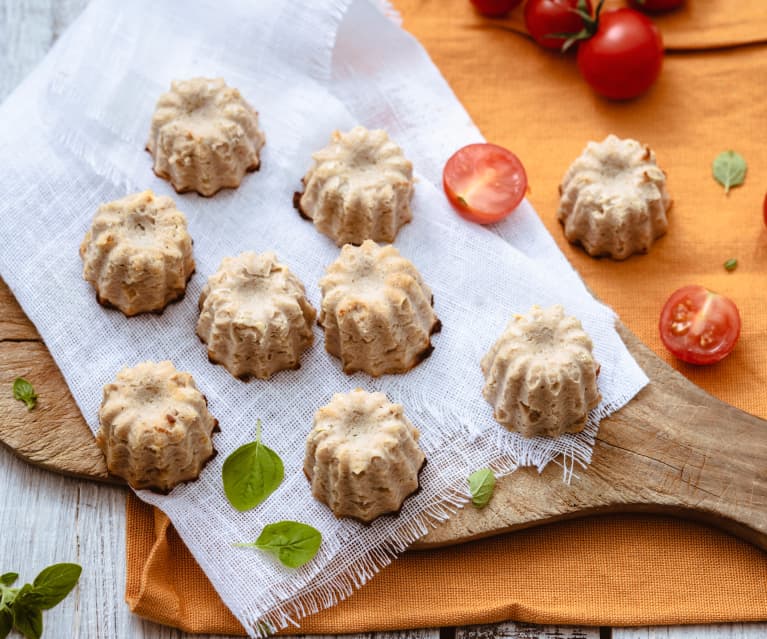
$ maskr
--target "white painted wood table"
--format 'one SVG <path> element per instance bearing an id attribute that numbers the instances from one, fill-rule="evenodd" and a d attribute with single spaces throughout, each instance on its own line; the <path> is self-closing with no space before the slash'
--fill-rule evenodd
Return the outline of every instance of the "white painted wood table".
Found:
<path id="1" fill-rule="evenodd" d="M 54 562 L 75 561 L 84 567 L 79 585 L 64 603 L 45 613 L 45 638 L 123 639 L 137 637 L 152 639 L 177 639 L 197 637 L 143 620 L 131 614 L 124 600 L 125 570 L 125 494 L 124 489 L 61 477 L 28 465 L 4 449 L 0 449 L 0 571 L 18 571 L 23 579 L 31 580 L 40 569 Z M 77 16 L 88 0 L 0 0 L 0 99 L 5 98 L 44 55 L 64 28 Z M 562 628 L 506 623 L 491 626 L 364 635 L 366 639 L 438 639 L 442 636 L 459 639 L 597 639 L 608 637 L 619 639 L 680 639 L 707 638 L 755 639 L 767 637 L 767 624 L 742 624 L 656 628 Z"/>

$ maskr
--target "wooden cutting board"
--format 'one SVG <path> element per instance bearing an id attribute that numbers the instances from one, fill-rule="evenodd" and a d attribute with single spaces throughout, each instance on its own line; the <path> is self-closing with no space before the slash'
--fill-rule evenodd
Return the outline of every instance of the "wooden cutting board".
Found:
<path id="1" fill-rule="evenodd" d="M 540 476 L 534 469 L 524 468 L 499 481 L 491 503 L 481 511 L 469 506 L 421 540 L 418 547 L 448 545 L 555 521 L 597 513 L 622 512 L 655 512 L 692 518 L 716 525 L 767 550 L 767 421 L 749 415 L 710 396 L 658 358 L 620 323 L 619 335 L 652 381 L 633 401 L 601 423 L 591 466 L 578 471 L 569 486 L 562 482 L 562 469 L 552 462 Z M 4 283 L 0 279 L 0 390 L 0 441 L 26 461 L 49 470 L 81 478 L 110 482 L 102 455 L 43 342 Z M 39 397 L 37 408 L 30 412 L 10 394 L 14 378 L 21 375 L 33 383 Z"/>

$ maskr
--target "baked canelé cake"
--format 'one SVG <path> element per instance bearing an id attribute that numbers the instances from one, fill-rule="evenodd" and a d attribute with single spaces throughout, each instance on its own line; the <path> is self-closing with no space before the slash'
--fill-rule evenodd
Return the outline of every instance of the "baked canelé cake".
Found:
<path id="1" fill-rule="evenodd" d="M 210 277 L 201 294 L 199 302 L 200 314 L 196 329 L 197 335 L 207 344 L 209 360 L 221 364 L 234 376 L 243 379 L 251 377 L 266 379 L 279 370 L 299 368 L 301 355 L 313 342 L 312 326 L 316 318 L 316 312 L 307 299 L 304 287 L 297 277 L 270 252 L 260 254 L 246 252 L 234 257 L 224 258 L 217 272 Z"/>
<path id="2" fill-rule="evenodd" d="M 166 494 L 180 483 L 196 479 L 206 463 L 215 454 L 211 438 L 213 431 L 217 429 L 217 421 L 208 410 L 206 399 L 197 388 L 191 374 L 177 371 L 170 361 L 154 362 L 148 361 L 131 368 L 125 368 L 118 372 L 115 381 L 105 386 L 99 415 L 100 427 L 96 440 L 105 455 L 109 473 L 124 478 L 134 489 L 151 489 Z"/>
<path id="3" fill-rule="evenodd" d="M 584 428 L 587 415 L 602 400 L 596 383 L 599 367 L 593 357 L 591 340 L 576 317 L 565 316 L 562 306 L 556 305 L 545 309 L 534 305 L 527 315 L 514 315 L 502 334 L 482 360 L 481 366 L 486 382 L 482 393 L 494 410 L 494 418 L 507 429 L 518 432 L 528 438 L 539 435 L 555 437 L 567 432 L 579 432 Z"/>
<path id="4" fill-rule="evenodd" d="M 100 206 L 80 247 L 80 254 L 84 262 L 83 277 L 94 286 L 100 304 L 120 309 L 127 317 L 144 312 L 161 312 L 166 305 L 183 297 L 187 282 L 194 272 L 195 265 L 192 253 L 192 240 L 187 230 L 187 220 L 170 197 L 156 196 L 151 191 L 144 191 Z"/>
<path id="5" fill-rule="evenodd" d="M 334 395 L 330 403 L 316 411 L 312 429 L 307 437 L 304 471 L 311 484 L 314 497 L 331 508 L 336 517 L 351 517 L 367 523 L 384 514 L 398 512 L 406 498 L 419 488 L 419 472 L 425 463 L 425 457 L 418 445 L 419 432 L 405 416 L 401 405 L 391 403 L 383 392 L 370 393 L 360 389 L 347 393 Z"/>
<path id="6" fill-rule="evenodd" d="M 612 134 L 600 143 L 589 142 L 581 155 L 571 164 L 560 185 L 560 202 L 558 217 L 564 228 L 565 237 L 571 242 L 581 244 L 588 254 L 594 256 L 608 256 L 621 261 L 636 253 L 646 253 L 655 240 L 666 232 L 668 226 L 667 213 L 671 203 L 666 187 L 666 174 L 657 166 L 654 151 L 632 139 L 620 139 Z"/>
<path id="7" fill-rule="evenodd" d="M 245 173 L 257 170 L 260 165 L 259 152 L 265 141 L 263 133 L 258 129 L 258 114 L 235 88 L 228 87 L 222 79 L 194 78 L 189 80 L 172 82 L 170 91 L 160 96 L 152 120 L 147 149 L 154 158 L 153 170 L 158 176 L 169 180 L 177 192 L 196 191 L 203 196 L 211 196 L 221 189 L 238 187 Z"/>
<path id="8" fill-rule="evenodd" d="M 330 144 L 312 155 L 314 163 L 303 179 L 304 191 L 294 196 L 294 204 L 302 216 L 313 221 L 318 230 L 329 237 L 339 246 L 349 243 L 357 245 L 368 239 L 378 242 L 393 242 L 400 227 L 412 219 L 410 203 L 413 193 L 413 178 L 412 163 L 405 158 L 399 146 L 391 140 L 385 130 L 370 130 L 358 125 L 347 133 L 334 132 Z"/>
<path id="9" fill-rule="evenodd" d="M 414 265 L 390 245 L 381 247 L 368 239 L 359 247 L 345 245 L 338 258 L 327 268 L 325 276 L 320 280 L 322 298 L 319 322 L 324 329 L 326 350 L 341 360 L 345 373 L 363 371 L 373 376 L 406 372 L 428 356 L 433 350 L 429 336 L 440 329 L 440 323 L 434 311 L 432 294 Z"/>

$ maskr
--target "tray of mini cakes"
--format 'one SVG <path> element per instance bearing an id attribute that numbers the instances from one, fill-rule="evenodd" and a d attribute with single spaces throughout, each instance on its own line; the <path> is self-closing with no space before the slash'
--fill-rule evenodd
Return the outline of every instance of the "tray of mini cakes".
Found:
<path id="1" fill-rule="evenodd" d="M 412 220 L 413 166 L 386 131 L 360 127 L 334 132 L 326 147 L 316 152 L 293 202 L 296 211 L 341 249 L 319 282 L 321 305 L 314 309 L 299 278 L 270 251 L 225 257 L 202 289 L 195 332 L 210 360 L 241 380 L 268 380 L 281 371 L 296 369 L 313 342 L 315 322 L 323 329 L 325 348 L 347 374 L 361 372 L 372 377 L 407 373 L 432 353 L 432 336 L 441 329 L 431 290 L 417 268 L 391 244 L 401 227 Z M 656 357 L 619 323 L 617 331 L 651 381 L 633 401 L 601 421 L 591 464 L 574 480 L 563 482 L 561 468 L 551 463 L 543 470 L 523 468 L 498 481 L 490 507 L 462 509 L 422 539 L 420 546 L 445 545 L 590 512 L 655 510 L 706 519 L 767 548 L 767 523 L 755 504 L 720 501 L 712 488 L 731 481 L 767 494 L 767 481 L 759 468 L 767 453 L 764 422 L 710 397 Z M 168 361 L 148 361 L 124 367 L 104 389 L 96 438 L 81 419 L 64 419 L 58 436 L 28 455 L 45 425 L 34 421 L 23 433 L 12 423 L 0 428 L 3 440 L 29 459 L 53 470 L 165 493 L 196 478 L 215 453 L 214 434 L 219 426 L 194 378 Z M 490 403 L 497 426 L 529 438 L 554 438 L 583 430 L 590 412 L 600 403 L 599 371 L 591 340 L 580 321 L 555 305 L 519 310 L 477 364 L 485 379 L 478 391 Z M 306 439 L 303 469 L 314 496 L 337 516 L 368 522 L 398 512 L 419 486 L 419 475 L 426 461 L 406 409 L 381 393 L 357 389 L 337 394 L 317 409 Z M 186 219 L 172 198 L 144 190 L 100 206 L 80 246 L 84 278 L 92 285 L 99 303 L 129 316 L 161 312 L 183 297 L 196 266 Z M 196 78 L 177 82 L 158 100 L 147 145 L 156 175 L 170 182 L 178 194 L 191 191 L 210 198 L 223 188 L 237 188 L 247 173 L 258 169 L 265 139 L 252 106 L 221 79 Z M 646 251 L 666 229 L 670 199 L 652 150 L 638 142 L 610 136 L 602 142 L 590 142 L 562 179 L 559 217 L 568 240 L 581 245 L 590 255 L 621 259 Z M 446 192 L 461 215 L 487 223 L 514 210 L 525 193 L 513 155 L 492 145 L 471 145 L 451 158 L 445 173 Z M 679 459 L 693 451 L 703 455 L 714 447 L 720 450 L 691 485 L 675 481 Z M 467 188 L 462 180 L 481 169 L 500 185 L 495 193 Z M 718 436 L 721 421 L 738 425 L 738 449 Z M 696 425 L 687 422 L 685 405 L 706 407 Z M 508 163 L 486 164 L 487 154 L 497 154 Z"/>

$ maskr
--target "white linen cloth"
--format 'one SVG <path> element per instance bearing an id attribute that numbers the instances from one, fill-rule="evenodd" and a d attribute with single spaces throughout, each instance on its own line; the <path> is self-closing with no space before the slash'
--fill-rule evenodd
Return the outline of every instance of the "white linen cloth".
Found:
<path id="1" fill-rule="evenodd" d="M 501 475 L 523 464 L 541 467 L 555 458 L 569 471 L 589 461 L 598 419 L 625 404 L 648 381 L 614 331 L 614 313 L 591 297 L 526 201 L 509 219 L 491 230 L 463 221 L 449 206 L 440 188 L 443 163 L 454 150 L 482 137 L 420 45 L 385 14 L 392 10 L 363 0 L 200 0 L 196 2 L 95 0 L 60 40 L 42 64 L 0 108 L 0 272 L 42 335 L 92 430 L 96 430 L 102 388 L 120 368 L 146 360 L 168 359 L 194 375 L 222 429 L 213 439 L 219 454 L 196 481 L 177 488 L 168 497 L 140 491 L 139 497 L 165 511 L 223 599 L 250 634 L 287 625 L 350 594 L 405 547 L 466 502 L 466 478 L 473 470 L 490 465 Z M 224 256 L 270 249 L 304 281 L 311 302 L 319 308 L 318 280 L 339 250 L 292 209 L 291 198 L 310 162 L 310 153 L 326 144 L 333 129 L 347 130 L 357 123 L 386 129 L 413 162 L 418 175 L 413 222 L 402 229 L 395 243 L 403 255 L 413 260 L 434 292 L 436 312 L 444 323 L 432 356 L 408 374 L 372 379 L 364 374 L 344 375 L 337 360 L 325 353 L 321 330 L 298 371 L 282 372 L 269 381 L 238 382 L 222 367 L 211 365 L 194 332 L 200 289 Z M 427 460 L 420 493 L 407 501 L 399 517 L 383 517 L 370 526 L 335 519 L 327 508 L 313 499 L 301 469 L 305 440 L 315 410 L 336 393 L 357 387 L 386 392 L 420 429 Z M 478 363 L 513 314 L 535 305 L 560 304 L 580 318 L 594 341 L 603 398 L 583 434 L 527 441 L 498 427 L 481 393 L 483 380 Z M 98 306 L 92 288 L 82 278 L 78 247 L 99 204 L 145 188 L 172 196 L 189 220 L 197 268 L 184 299 L 161 314 L 129 318 Z M 222 76 L 257 108 L 266 139 L 260 172 L 246 176 L 241 186 L 208 199 L 192 194 L 177 196 L 168 183 L 155 177 L 145 145 L 155 101 L 175 78 Z M 256 418 L 263 420 L 263 441 L 285 460 L 286 480 L 264 504 L 246 514 L 235 511 L 225 499 L 220 480 L 223 461 L 237 446 L 254 439 Z M 305 521 L 322 531 L 323 543 L 317 558 L 298 570 L 289 570 L 259 551 L 232 547 L 233 542 L 254 541 L 265 524 L 284 519 Z"/>

